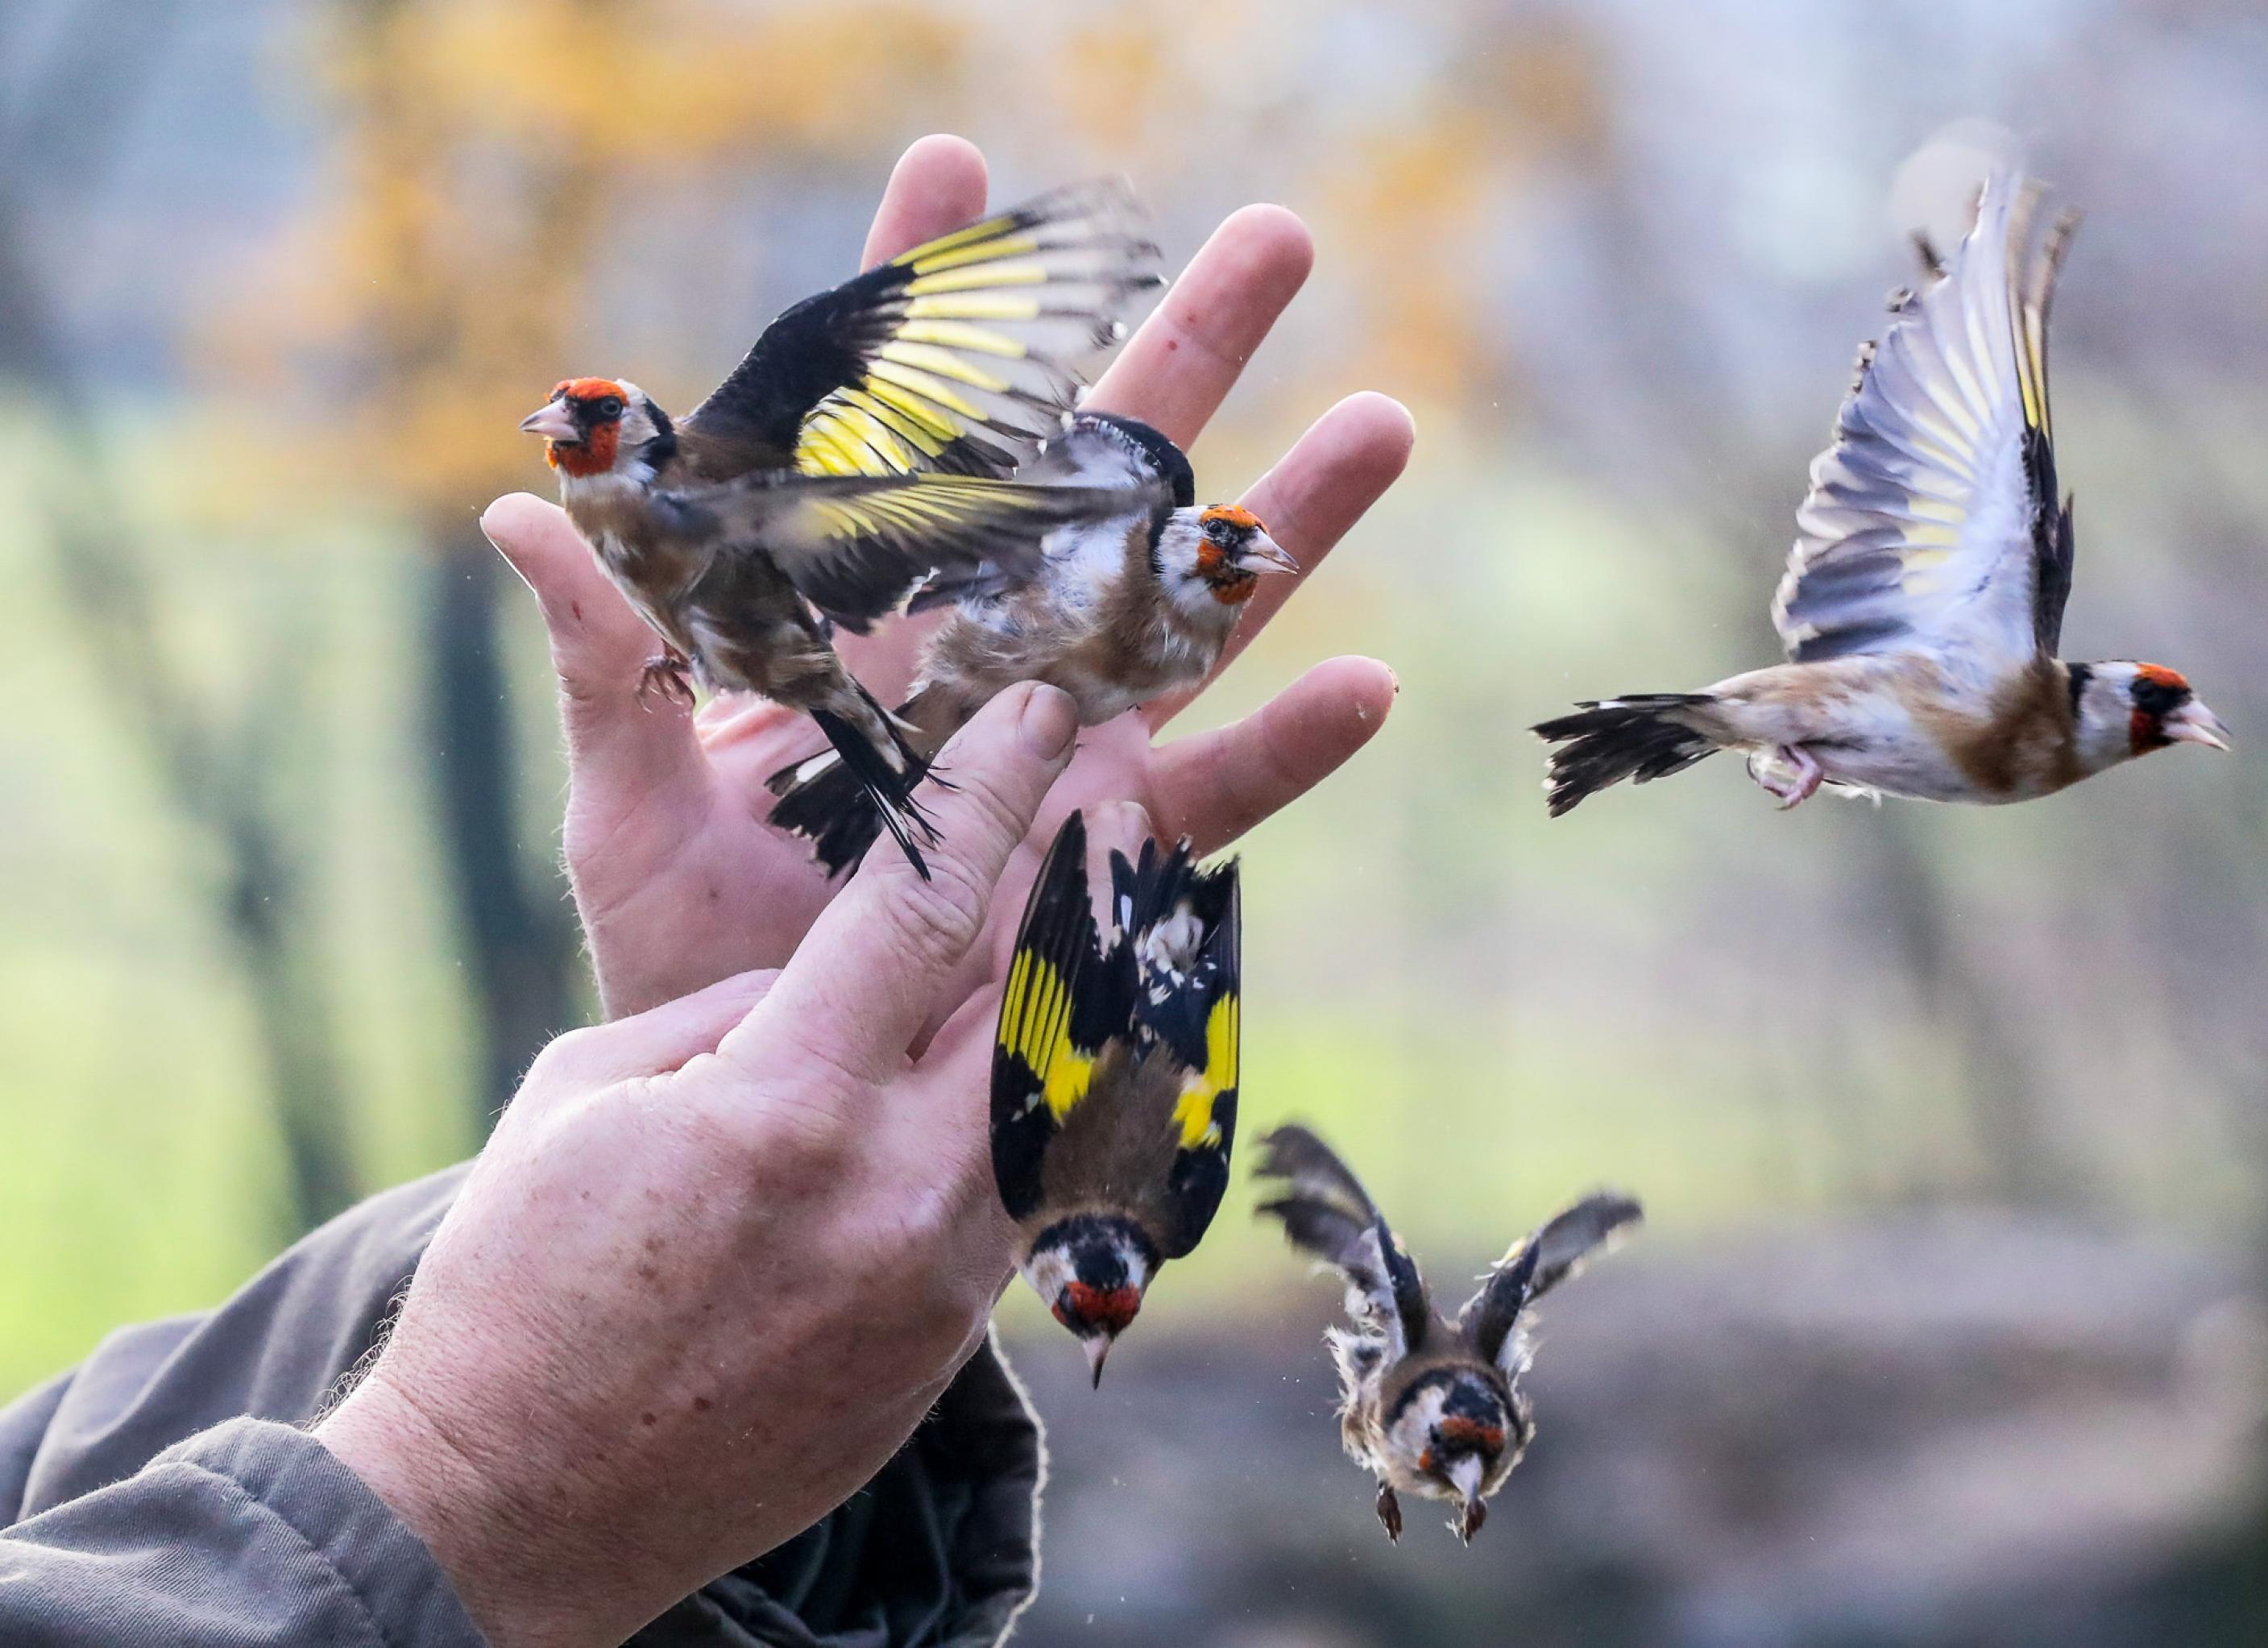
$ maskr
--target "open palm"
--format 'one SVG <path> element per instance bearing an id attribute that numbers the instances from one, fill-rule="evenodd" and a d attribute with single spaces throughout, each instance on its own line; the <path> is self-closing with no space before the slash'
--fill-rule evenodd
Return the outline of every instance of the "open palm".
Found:
<path id="1" fill-rule="evenodd" d="M 806 719 L 762 699 L 727 695 L 695 712 L 638 696 L 640 670 L 657 642 L 596 565 L 559 508 L 524 493 L 491 505 L 482 526 L 539 597 L 559 678 L 571 773 L 564 843 L 570 876 L 608 1014 L 636 1012 L 742 972 L 783 964 L 835 891 L 803 842 L 770 827 L 769 775 L 822 745 Z M 1154 737 L 1189 697 L 1148 705 L 1082 735 L 1078 755 L 1007 873 L 991 936 L 968 961 L 968 990 L 996 972 L 1037 859 L 1064 810 L 1120 800 L 1141 803 L 1162 834 L 1188 833 L 1207 852 L 1226 844 L 1329 775 L 1381 726 L 1396 689 L 1384 664 L 1352 656 L 1318 664 L 1252 715 L 1219 730 L 1160 744 Z M 1281 208 L 1248 207 L 1233 215 L 1204 246 L 1094 391 L 1094 407 L 1147 420 L 1185 446 L 1196 439 L 1307 273 L 1313 254 L 1305 226 Z M 1413 438 L 1406 412 L 1386 396 L 1359 394 L 1334 406 L 1243 499 L 1306 571 L 1253 598 L 1217 675 L 1402 471 Z M 932 137 L 912 145 L 894 172 L 866 245 L 867 267 L 983 213 L 987 181 L 982 156 L 961 139 Z M 902 619 L 871 638 L 842 637 L 840 651 L 877 697 L 892 703 L 909 685 L 926 624 Z"/>

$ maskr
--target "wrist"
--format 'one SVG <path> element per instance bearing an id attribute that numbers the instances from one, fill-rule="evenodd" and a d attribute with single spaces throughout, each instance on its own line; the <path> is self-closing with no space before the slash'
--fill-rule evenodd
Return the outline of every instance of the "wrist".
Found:
<path id="1" fill-rule="evenodd" d="M 588 1593 L 592 1567 L 563 1561 L 549 1550 L 537 1521 L 423 1408 L 377 1370 L 316 1427 L 313 1437 L 360 1479 L 424 1545 L 492 1648 L 603 1648 L 627 1637 L 642 1617 L 617 1630 L 607 1629 L 608 1612 Z"/>

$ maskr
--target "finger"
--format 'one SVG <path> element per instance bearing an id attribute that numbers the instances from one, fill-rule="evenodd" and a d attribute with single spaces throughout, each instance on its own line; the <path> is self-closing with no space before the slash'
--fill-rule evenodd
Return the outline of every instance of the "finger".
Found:
<path id="1" fill-rule="evenodd" d="M 734 975 L 699 991 L 641 1013 L 561 1036 L 545 1048 L 538 1061 L 572 1083 L 594 1086 L 676 1071 L 699 1055 L 714 1052 L 728 1031 L 740 1024 L 771 988 L 778 971 L 767 969 Z"/>
<path id="2" fill-rule="evenodd" d="M 949 743 L 938 763 L 953 784 L 924 792 L 940 840 L 926 853 L 931 876 L 924 881 L 889 844 L 880 844 L 813 927 L 763 1005 L 719 1050 L 762 1069 L 767 1041 L 777 1037 L 864 1081 L 879 1083 L 902 1068 L 909 1046 L 985 925 L 998 881 L 1011 853 L 1027 833 L 1042 797 L 1070 759 L 1077 728 L 1077 711 L 1069 697 L 1051 687 L 1027 683 L 998 696 Z"/>
<path id="3" fill-rule="evenodd" d="M 1305 282 L 1313 262 L 1313 240 L 1301 220 L 1281 206 L 1253 204 L 1231 215 L 1203 247 L 1094 389 L 1094 407 L 1147 422 L 1185 447 L 1196 440 L 1277 319 Z"/>
<path id="4" fill-rule="evenodd" d="M 665 694 L 639 692 L 644 664 L 661 651 L 661 642 L 604 574 L 562 509 L 527 493 L 514 493 L 497 499 L 482 516 L 481 528 L 533 590 L 548 629 L 571 761 L 578 774 L 637 794 L 697 768 L 698 754 L 690 711 Z"/>
<path id="5" fill-rule="evenodd" d="M 1292 578 L 1263 578 L 1205 682 L 1189 691 L 1158 699 L 1142 712 L 1152 728 L 1160 728 L 1232 664 L 1254 636 L 1309 577 L 1342 537 L 1404 471 L 1414 443 L 1414 427 L 1406 409 L 1388 396 L 1368 391 L 1344 398 L 1324 414 L 1269 473 L 1247 493 L 1243 502 L 1300 564 L 1301 571 Z"/>
<path id="6" fill-rule="evenodd" d="M 867 269 L 981 217 L 987 199 L 987 166 L 975 144 L 954 135 L 937 134 L 918 138 L 902 153 L 887 185 L 862 255 L 861 270 Z"/>
<path id="7" fill-rule="evenodd" d="M 1321 782 L 1377 734 L 1400 690 L 1391 669 L 1375 660 L 1351 655 L 1320 663 L 1252 714 L 1225 728 L 1179 740 L 1157 750 L 1152 769 L 1162 811 L 1203 854 L 1223 847 Z"/>

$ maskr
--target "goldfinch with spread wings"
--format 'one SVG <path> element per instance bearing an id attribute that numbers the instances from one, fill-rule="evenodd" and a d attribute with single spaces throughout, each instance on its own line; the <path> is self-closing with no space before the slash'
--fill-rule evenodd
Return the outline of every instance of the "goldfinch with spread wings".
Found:
<path id="1" fill-rule="evenodd" d="M 1971 229 L 1950 261 L 1940 264 L 1924 244 L 1925 289 L 1895 297 L 1887 336 L 1863 351 L 1831 445 L 1814 463 L 1795 546 L 1772 610 L 1790 662 L 1734 676 L 1699 691 L 1597 700 L 1533 729 L 1553 745 L 1547 790 L 1555 817 L 1606 786 L 1667 777 L 1725 748 L 1746 752 L 1751 775 L 1787 809 L 1821 787 L 1945 802 L 2006 803 L 2043 797 L 2132 757 L 2182 742 L 2227 750 L 2228 732 L 2174 669 L 2131 661 L 2067 664 L 2056 655 L 2075 551 L 2071 501 L 2059 494 L 2048 395 L 2047 329 L 2052 288 L 2077 218 L 2068 212 L 2041 224 L 2042 186 L 2005 173 L 1984 184 Z"/>
<path id="2" fill-rule="evenodd" d="M 927 578 L 990 565 L 1031 572 L 1048 529 L 1116 500 L 1075 486 L 1028 486 L 1006 479 L 1062 430 L 1087 367 L 1122 336 L 1137 295 L 1159 285 L 1156 248 L 1132 231 L 1138 210 L 1124 186 L 1109 181 L 1061 190 L 937 239 L 782 314 L 714 395 L 676 421 L 634 383 L 614 378 L 567 379 L 521 427 L 544 438 L 566 511 L 612 580 L 663 639 L 645 682 L 689 695 L 687 671 L 711 691 L 753 691 L 809 713 L 917 868 L 925 823 L 911 795 L 925 759 L 836 659 L 828 624 L 862 630 Z"/>
<path id="3" fill-rule="evenodd" d="M 1531 1407 L 1519 1383 L 1530 1362 L 1528 1309 L 1643 1215 L 1638 1202 L 1613 1193 L 1594 1194 L 1558 1214 L 1513 1248 L 1453 1319 L 1437 1311 L 1416 1266 L 1351 1171 L 1311 1131 L 1292 1125 L 1263 1137 L 1259 1174 L 1285 1186 L 1259 1210 L 1281 1221 L 1292 1245 L 1340 1273 L 1352 1328 L 1330 1330 L 1327 1335 L 1342 1378 L 1342 1437 L 1347 1453 L 1377 1480 L 1376 1512 L 1390 1541 L 1400 1539 L 1402 1492 L 1450 1502 L 1458 1508 L 1449 1525 L 1467 1544 L 1485 1521 L 1485 1501 L 1506 1481 L 1535 1433 Z"/>
<path id="4" fill-rule="evenodd" d="M 1018 478 L 1117 499 L 1114 507 L 1080 510 L 1071 522 L 1048 529 L 1036 567 L 993 559 L 965 573 L 943 572 L 914 595 L 910 610 L 950 606 L 949 617 L 925 645 L 912 695 L 895 713 L 916 757 L 926 761 L 995 694 L 1021 681 L 1047 681 L 1072 697 L 1084 726 L 1099 726 L 1141 703 L 1199 684 L 1210 675 L 1262 574 L 1297 572 L 1297 565 L 1249 512 L 1234 506 L 1198 506 L 1189 459 L 1166 435 L 1135 419 L 1084 413 Z M 857 863 L 887 819 L 841 757 L 825 752 L 773 775 L 774 824 L 809 839 L 831 875 Z"/>
<path id="5" fill-rule="evenodd" d="M 1238 1096 L 1241 927 L 1236 861 L 1201 870 L 1186 839 L 1167 853 L 1146 840 L 1136 862 L 1111 854 L 1113 938 L 1103 947 L 1089 902 L 1085 822 L 1074 810 L 1053 842 L 1025 912 L 1003 1000 L 992 1069 L 990 1141 L 997 1187 L 1020 1235 L 1020 1271 L 1059 1322 L 1082 1342 L 1096 1385 L 1111 1345 L 1132 1321 L 1160 1266 L 1192 1253 L 1213 1218 L 1227 1184 Z"/>

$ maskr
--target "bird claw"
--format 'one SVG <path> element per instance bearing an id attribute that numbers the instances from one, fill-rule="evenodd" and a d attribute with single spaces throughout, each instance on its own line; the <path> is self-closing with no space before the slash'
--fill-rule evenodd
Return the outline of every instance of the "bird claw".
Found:
<path id="1" fill-rule="evenodd" d="M 1382 1482 L 1379 1486 L 1375 1504 L 1376 1514 L 1391 1543 L 1398 1543 L 1403 1529 L 1403 1518 L 1396 1494 L 1389 1484 Z"/>
<path id="2" fill-rule="evenodd" d="M 1765 753 L 1749 757 L 1750 777 L 1779 802 L 1779 810 L 1787 810 L 1809 799 L 1819 788 L 1824 775 L 1821 764 L 1800 745 L 1780 745 Z"/>
<path id="3" fill-rule="evenodd" d="M 639 700 L 650 707 L 654 697 L 691 709 L 696 699 L 690 676 L 689 660 L 672 647 L 647 660 L 642 668 L 637 691 Z"/>

